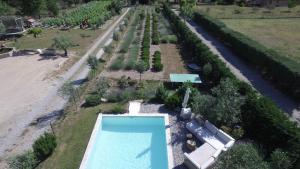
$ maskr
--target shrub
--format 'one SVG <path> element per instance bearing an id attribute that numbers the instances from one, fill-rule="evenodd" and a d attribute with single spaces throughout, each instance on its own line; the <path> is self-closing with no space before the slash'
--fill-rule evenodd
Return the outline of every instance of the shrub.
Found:
<path id="1" fill-rule="evenodd" d="M 157 16 L 154 12 L 152 15 L 153 20 L 152 18 L 152 44 L 157 45 L 158 45 L 160 41 L 159 38 L 158 25 L 158 21 Z"/>
<path id="2" fill-rule="evenodd" d="M 94 56 L 89 56 L 88 61 L 87 59 L 88 64 L 91 68 L 92 69 L 97 69 L 97 67 L 99 63 L 98 59 Z"/>
<path id="3" fill-rule="evenodd" d="M 110 66 L 110 70 L 116 70 L 114 71 L 122 69 L 124 66 L 124 57 L 125 56 L 121 55 L 117 57 Z"/>
<path id="4" fill-rule="evenodd" d="M 223 153 L 220 157 L 216 163 L 215 169 L 243 169 L 241 168 L 248 169 L 268 169 L 268 165 L 259 154 L 257 150 L 253 145 L 249 144 L 240 144 L 234 146 L 229 150 Z"/>
<path id="5" fill-rule="evenodd" d="M 125 25 L 120 25 L 119 28 L 120 31 L 123 32 L 125 31 L 126 27 Z"/>
<path id="6" fill-rule="evenodd" d="M 122 76 L 117 82 L 120 88 L 123 89 L 127 88 L 129 85 L 128 77 L 127 79 L 126 76 Z"/>
<path id="7" fill-rule="evenodd" d="M 145 64 L 146 68 L 146 70 L 148 70 L 150 66 L 149 60 L 150 58 L 150 14 L 147 14 L 146 22 L 145 26 L 144 35 L 142 43 L 142 57 L 141 57 Z"/>
<path id="8" fill-rule="evenodd" d="M 34 142 L 33 146 L 33 150 L 34 154 L 38 160 L 42 161 L 44 160 L 52 154 L 57 145 L 56 140 L 56 136 L 50 133 L 43 133 L 45 134 L 41 136 Z"/>
<path id="9" fill-rule="evenodd" d="M 118 32 L 114 32 L 113 36 L 113 40 L 118 41 L 120 40 L 121 36 L 119 32 L 117 31 Z"/>
<path id="10" fill-rule="evenodd" d="M 282 151 L 283 150 L 277 149 L 273 151 L 271 155 L 270 168 L 273 169 L 290 169 L 292 165 L 292 163 L 287 153 Z"/>
<path id="11" fill-rule="evenodd" d="M 203 68 L 203 73 L 204 77 L 210 77 L 210 75 L 212 72 L 212 65 L 209 63 L 208 63 L 204 65 Z"/>
<path id="12" fill-rule="evenodd" d="M 165 101 L 166 106 L 169 108 L 174 109 L 181 106 L 181 99 L 178 93 L 175 93 L 167 97 L 167 99 Z"/>
<path id="13" fill-rule="evenodd" d="M 8 160 L 8 164 L 10 169 L 31 169 L 35 168 L 38 164 L 39 162 L 38 160 L 32 151 L 26 151 L 26 152 L 20 155 L 14 156 L 16 157 L 11 158 Z"/>
<path id="14" fill-rule="evenodd" d="M 87 96 L 85 102 L 85 106 L 89 107 L 92 106 L 96 106 L 100 104 L 101 102 L 101 96 L 96 94 L 92 94 L 92 95 Z"/>
<path id="15" fill-rule="evenodd" d="M 109 53 L 107 54 L 111 54 L 113 52 L 113 48 L 112 45 L 109 45 L 104 47 L 104 52 Z"/>
<path id="16" fill-rule="evenodd" d="M 159 51 L 155 51 L 153 58 L 153 70 L 156 71 L 162 71 L 163 67 L 163 64 L 161 62 L 161 53 Z"/>
<path id="17" fill-rule="evenodd" d="M 155 93 L 155 97 L 156 101 L 161 102 L 159 103 L 163 103 L 166 99 L 168 96 L 168 92 L 166 88 L 165 88 L 163 84 L 160 84 Z"/>
<path id="18" fill-rule="evenodd" d="M 40 34 L 42 33 L 42 29 L 40 28 L 34 28 L 30 29 L 28 33 L 31 34 L 32 34 L 34 35 L 34 39 L 35 38 Z"/>
<path id="19" fill-rule="evenodd" d="M 118 104 L 114 106 L 112 110 L 112 113 L 115 114 L 120 114 L 125 113 L 125 110 L 122 105 Z"/>
<path id="20" fill-rule="evenodd" d="M 177 44 L 178 39 L 177 38 L 175 35 L 169 35 L 168 38 L 168 42 L 173 44 Z"/>

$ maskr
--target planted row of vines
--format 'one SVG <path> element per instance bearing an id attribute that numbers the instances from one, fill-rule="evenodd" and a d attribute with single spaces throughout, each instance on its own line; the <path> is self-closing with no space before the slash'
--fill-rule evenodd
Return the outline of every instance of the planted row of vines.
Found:
<path id="1" fill-rule="evenodd" d="M 50 18 L 43 21 L 43 25 L 48 26 L 76 26 L 80 25 L 83 21 L 87 21 L 88 26 L 100 26 L 105 23 L 105 21 L 109 19 L 114 15 L 116 14 L 115 10 L 112 6 L 113 1 L 92 1 L 77 8 L 59 17 L 54 18 Z"/>

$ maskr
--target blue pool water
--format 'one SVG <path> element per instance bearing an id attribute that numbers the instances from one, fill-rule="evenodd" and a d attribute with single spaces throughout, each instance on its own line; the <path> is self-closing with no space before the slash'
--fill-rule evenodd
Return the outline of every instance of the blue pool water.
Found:
<path id="1" fill-rule="evenodd" d="M 102 119 L 102 128 L 96 135 L 94 144 L 87 160 L 87 169 L 167 169 L 168 167 L 167 150 L 166 143 L 165 124 L 164 117 L 114 117 L 104 116 Z"/>

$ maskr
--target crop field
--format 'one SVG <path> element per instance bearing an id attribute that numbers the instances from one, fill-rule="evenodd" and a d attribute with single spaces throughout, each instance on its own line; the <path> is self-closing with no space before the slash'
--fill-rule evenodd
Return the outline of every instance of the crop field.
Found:
<path id="1" fill-rule="evenodd" d="M 196 11 L 200 11 L 213 17 L 221 19 L 230 18 L 230 19 L 235 18 L 235 19 L 242 18 L 281 18 L 296 17 L 300 17 L 300 6 L 298 6 L 293 8 L 281 7 L 277 7 L 272 9 L 253 7 L 241 7 L 234 5 L 199 5 L 196 9 Z"/>
<path id="2" fill-rule="evenodd" d="M 224 19 L 222 20 L 228 27 L 240 32 L 257 41 L 269 48 L 273 49 L 279 53 L 292 59 L 300 64 L 300 18 L 295 19 Z"/>
<path id="3" fill-rule="evenodd" d="M 45 19 L 43 23 L 44 25 L 53 26 L 67 25 L 68 26 L 75 26 L 80 25 L 81 22 L 86 19 L 88 20 L 89 24 L 94 25 L 101 25 L 112 16 L 112 12 L 108 10 L 108 7 L 111 2 L 112 1 L 93 1 L 89 3 L 81 6 L 72 10 L 72 11 L 68 12 L 60 17 Z"/>

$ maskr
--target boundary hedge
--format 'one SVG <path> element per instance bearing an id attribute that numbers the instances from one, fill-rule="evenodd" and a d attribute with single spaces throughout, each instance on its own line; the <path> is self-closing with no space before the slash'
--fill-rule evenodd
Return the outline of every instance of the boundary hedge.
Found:
<path id="1" fill-rule="evenodd" d="M 150 67 L 150 40 L 151 42 L 150 33 L 150 15 L 148 12 L 146 19 L 144 34 L 142 45 L 142 57 L 141 57 L 146 66 L 146 70 L 148 70 Z"/>
<path id="2" fill-rule="evenodd" d="M 299 100 L 300 100 L 300 68 L 299 64 L 298 64 L 287 57 L 281 55 L 274 51 L 269 49 L 255 41 L 246 36 L 227 27 L 225 24 L 218 20 L 205 15 L 197 11 L 194 15 L 194 21 L 202 26 L 210 32 L 216 36 L 222 41 L 233 51 L 240 57 L 258 68 L 263 76 L 270 81 L 283 92 Z"/>
<path id="3" fill-rule="evenodd" d="M 203 44 L 201 40 L 192 32 L 189 29 L 171 9 L 165 4 L 164 7 L 164 12 L 171 23 L 172 27 L 185 48 L 192 53 L 198 63 L 203 66 L 205 64 L 210 63 L 213 69 L 212 73 L 207 77 L 210 79 L 216 84 L 218 84 L 222 78 L 231 78 L 238 86 L 241 93 L 246 96 L 246 102 L 242 108 L 242 119 L 243 127 L 248 137 L 263 145 L 269 154 L 275 149 L 280 148 L 288 152 L 294 163 L 293 168 L 295 169 L 300 168 L 300 131 L 295 122 L 290 121 L 288 117 L 271 101 L 265 97 L 259 94 L 247 84 L 238 80 L 218 57 L 211 52 L 207 46 Z"/>

